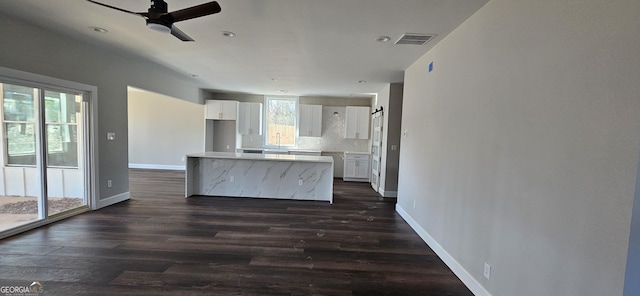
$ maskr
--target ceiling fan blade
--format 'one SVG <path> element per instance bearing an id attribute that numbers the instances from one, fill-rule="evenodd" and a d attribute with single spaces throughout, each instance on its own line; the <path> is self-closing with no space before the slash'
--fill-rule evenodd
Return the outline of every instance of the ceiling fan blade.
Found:
<path id="1" fill-rule="evenodd" d="M 181 40 L 186 42 L 193 41 L 195 40 L 193 39 L 179 29 L 174 25 L 172 25 L 171 30 L 171 34 Z"/>
<path id="2" fill-rule="evenodd" d="M 94 1 L 90 0 L 86 0 L 89 2 L 109 8 L 123 12 L 139 16 L 146 18 L 148 18 L 148 13 L 146 12 L 134 12 L 123 9 L 109 5 Z"/>
<path id="3" fill-rule="evenodd" d="M 221 9 L 220 5 L 215 1 L 207 3 L 180 10 L 175 11 L 165 14 L 170 16 L 173 22 L 177 22 L 195 18 L 212 14 L 219 13 Z"/>

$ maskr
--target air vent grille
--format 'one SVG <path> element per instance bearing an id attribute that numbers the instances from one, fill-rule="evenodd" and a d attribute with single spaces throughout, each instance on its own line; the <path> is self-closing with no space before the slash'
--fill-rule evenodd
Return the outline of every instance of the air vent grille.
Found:
<path id="1" fill-rule="evenodd" d="M 418 45 L 423 45 L 435 37 L 435 35 L 433 34 L 419 34 L 405 33 L 399 40 L 394 43 L 397 44 Z"/>

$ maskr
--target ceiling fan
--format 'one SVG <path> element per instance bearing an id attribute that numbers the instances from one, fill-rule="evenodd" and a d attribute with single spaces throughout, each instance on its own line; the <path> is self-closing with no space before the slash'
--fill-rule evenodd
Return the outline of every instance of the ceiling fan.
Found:
<path id="1" fill-rule="evenodd" d="M 162 0 L 151 0 L 151 6 L 148 10 L 148 12 L 134 12 L 91 0 L 86 1 L 123 12 L 143 17 L 146 21 L 147 27 L 152 30 L 171 34 L 183 41 L 195 41 L 175 26 L 174 23 L 217 13 L 221 11 L 220 5 L 215 1 L 171 12 L 168 12 L 168 6 L 166 2 Z"/>

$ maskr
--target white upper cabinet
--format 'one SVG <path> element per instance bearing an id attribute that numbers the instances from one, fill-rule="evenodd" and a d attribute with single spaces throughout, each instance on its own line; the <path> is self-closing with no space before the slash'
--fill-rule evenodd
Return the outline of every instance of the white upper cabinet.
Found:
<path id="1" fill-rule="evenodd" d="M 299 107 L 299 126 L 298 130 L 299 132 L 298 136 L 315 137 L 321 137 L 322 133 L 322 105 L 305 105 L 301 104 Z"/>
<path id="2" fill-rule="evenodd" d="M 240 134 L 245 135 L 262 135 L 262 103 L 251 103 L 239 102 L 238 123 L 238 129 Z"/>
<path id="3" fill-rule="evenodd" d="M 345 138 L 364 139 L 368 139 L 370 131 L 369 132 L 370 112 L 370 107 L 351 106 L 347 106 L 345 120 L 346 120 L 345 127 Z"/>
<path id="4" fill-rule="evenodd" d="M 205 117 L 206 119 L 221 120 L 236 120 L 238 115 L 238 101 L 220 100 L 206 100 L 206 108 Z"/>

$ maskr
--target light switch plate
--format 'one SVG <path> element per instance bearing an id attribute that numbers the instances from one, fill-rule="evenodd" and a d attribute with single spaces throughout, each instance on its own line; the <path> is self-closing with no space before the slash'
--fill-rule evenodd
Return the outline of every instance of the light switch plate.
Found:
<path id="1" fill-rule="evenodd" d="M 107 133 L 107 140 L 113 141 L 114 139 L 115 141 L 115 133 L 111 132 Z"/>

